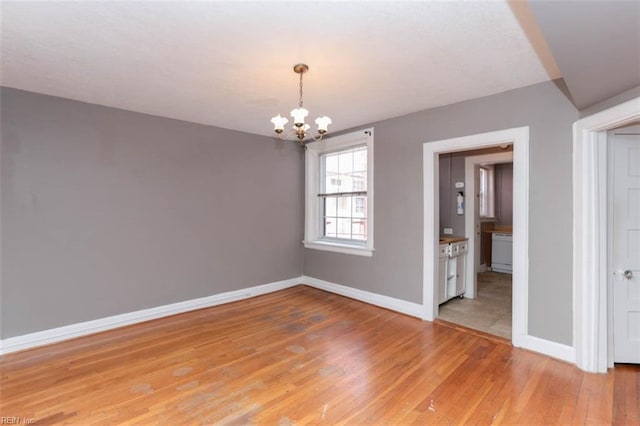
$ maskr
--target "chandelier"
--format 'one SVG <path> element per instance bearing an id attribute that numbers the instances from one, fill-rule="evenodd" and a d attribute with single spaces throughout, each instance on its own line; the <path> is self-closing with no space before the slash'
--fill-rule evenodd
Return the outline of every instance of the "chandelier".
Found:
<path id="1" fill-rule="evenodd" d="M 270 120 L 274 125 L 274 130 L 278 135 L 281 140 L 286 140 L 292 135 L 296 136 L 302 146 L 305 144 L 304 140 L 308 135 L 314 140 L 320 140 L 327 131 L 327 126 L 333 122 L 329 117 L 325 116 L 320 117 L 315 120 L 318 135 L 315 136 L 307 131 L 311 128 L 304 120 L 308 116 L 309 111 L 303 107 L 303 74 L 307 72 L 310 68 L 305 64 L 300 63 L 293 66 L 293 71 L 299 75 L 299 97 L 298 108 L 293 109 L 290 114 L 293 119 L 293 126 L 290 132 L 284 136 L 284 126 L 290 121 L 279 114 Z"/>

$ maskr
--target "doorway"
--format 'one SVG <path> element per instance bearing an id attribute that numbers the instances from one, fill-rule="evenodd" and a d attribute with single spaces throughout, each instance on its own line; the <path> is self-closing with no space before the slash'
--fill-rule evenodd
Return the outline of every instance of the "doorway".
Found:
<path id="1" fill-rule="evenodd" d="M 466 256 L 464 295 L 460 298 L 440 297 L 439 318 L 460 325 L 511 340 L 512 330 L 512 275 L 513 177 L 513 147 L 509 144 L 504 144 L 499 147 L 486 148 L 479 150 L 440 154 L 440 180 L 439 184 L 440 216 L 440 253 L 447 245 L 447 230 L 454 239 L 467 235 L 475 237 L 469 244 L 475 244 L 475 258 Z M 447 269 L 446 259 L 440 258 L 439 289 L 446 288 L 449 275 L 441 269 Z M 463 209 L 456 209 L 456 195 L 464 194 L 465 205 Z"/>
<path id="2" fill-rule="evenodd" d="M 625 126 L 640 120 L 640 98 L 636 98 L 613 107 L 581 119 L 574 123 L 573 162 L 573 259 L 574 337 L 575 361 L 577 366 L 587 372 L 606 372 L 608 367 L 613 367 L 612 297 L 609 293 L 608 279 L 609 275 L 608 259 L 607 170 L 607 131 Z"/>
<path id="3" fill-rule="evenodd" d="M 514 169 L 513 180 L 514 193 L 513 206 L 513 255 L 512 332 L 511 342 L 515 346 L 532 347 L 527 331 L 528 305 L 528 260 L 529 164 L 529 127 L 516 128 L 432 142 L 428 142 L 423 145 L 424 230 L 423 241 L 423 318 L 431 321 L 438 317 L 439 309 L 437 286 L 439 271 L 438 259 L 439 241 L 439 169 L 438 158 L 440 153 L 464 151 L 498 146 L 508 143 L 513 143 L 513 165 Z M 475 259 L 475 233 L 465 229 L 465 237 L 469 238 L 468 251 L 468 258 Z"/>

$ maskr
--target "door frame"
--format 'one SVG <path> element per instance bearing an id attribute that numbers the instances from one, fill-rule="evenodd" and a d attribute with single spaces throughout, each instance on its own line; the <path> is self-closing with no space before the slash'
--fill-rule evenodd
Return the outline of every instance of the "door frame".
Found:
<path id="1" fill-rule="evenodd" d="M 605 373 L 608 367 L 613 367 L 613 356 L 610 317 L 610 298 L 608 294 L 608 260 L 609 220 L 607 204 L 608 196 L 607 131 L 640 120 L 640 97 L 639 97 L 576 121 L 573 126 L 573 342 L 577 366 L 584 371 Z"/>
<path id="2" fill-rule="evenodd" d="M 513 153 L 510 151 L 507 152 L 497 153 L 465 157 L 465 170 L 466 204 L 465 209 L 469 214 L 465 214 L 465 236 L 469 237 L 468 248 L 468 259 L 471 259 L 473 267 L 471 268 L 467 267 L 466 278 L 467 288 L 469 288 L 469 282 L 471 285 L 468 298 L 475 298 L 477 289 L 477 276 L 479 264 L 479 255 L 476 251 L 477 244 L 475 235 L 476 221 L 480 219 L 476 215 L 476 201 L 475 192 L 476 178 L 475 167 L 484 164 L 501 164 L 513 162 Z"/>
<path id="3" fill-rule="evenodd" d="M 512 345 L 519 347 L 525 345 L 528 331 L 528 299 L 529 273 L 528 268 L 529 230 L 529 126 L 520 127 L 438 141 L 423 143 L 423 188 L 424 192 L 423 203 L 423 319 L 433 321 L 438 315 L 437 283 L 438 275 L 439 213 L 439 163 L 438 158 L 440 153 L 470 150 L 498 146 L 508 143 L 513 143 L 514 185 L 513 239 L 514 254 L 513 261 Z M 469 236 L 465 228 L 465 236 Z"/>

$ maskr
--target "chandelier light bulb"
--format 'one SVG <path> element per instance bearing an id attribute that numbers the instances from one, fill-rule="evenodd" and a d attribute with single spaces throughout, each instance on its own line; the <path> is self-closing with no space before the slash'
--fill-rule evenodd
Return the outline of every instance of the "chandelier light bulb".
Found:
<path id="1" fill-rule="evenodd" d="M 322 134 L 326 133 L 328 129 L 328 125 L 332 123 L 332 119 L 327 116 L 323 116 L 316 119 L 315 122 L 318 127 L 318 133 Z"/>
<path id="2" fill-rule="evenodd" d="M 284 128 L 284 124 L 285 126 L 288 122 L 288 119 L 278 114 L 278 115 L 272 118 L 271 121 L 274 125 L 274 128 L 275 132 L 279 134 L 283 132 Z"/>
<path id="3" fill-rule="evenodd" d="M 293 117 L 294 121 L 294 125 L 297 127 L 302 127 L 305 123 L 305 118 L 309 115 L 309 111 L 302 107 L 298 107 L 300 108 L 293 109 L 291 112 L 291 116 Z"/>

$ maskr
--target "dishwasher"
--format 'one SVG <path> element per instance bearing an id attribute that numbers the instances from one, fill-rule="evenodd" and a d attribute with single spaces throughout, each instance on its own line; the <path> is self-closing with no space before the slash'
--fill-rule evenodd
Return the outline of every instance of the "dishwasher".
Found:
<path id="1" fill-rule="evenodd" d="M 492 252 L 491 250 L 492 259 L 491 268 L 493 271 L 511 274 L 512 272 L 512 260 L 513 256 L 512 253 L 513 249 L 512 238 L 512 234 L 502 233 L 495 232 L 492 237 Z"/>

